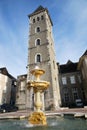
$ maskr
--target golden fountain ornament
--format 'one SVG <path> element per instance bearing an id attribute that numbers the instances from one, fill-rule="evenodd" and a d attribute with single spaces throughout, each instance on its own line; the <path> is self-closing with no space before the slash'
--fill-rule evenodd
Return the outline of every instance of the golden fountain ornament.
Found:
<path id="1" fill-rule="evenodd" d="M 44 112 L 41 110 L 42 106 L 41 97 L 41 93 L 45 91 L 43 90 L 45 90 L 49 87 L 50 83 L 46 81 L 40 80 L 40 76 L 44 74 L 45 72 L 45 71 L 41 69 L 37 66 L 36 65 L 35 69 L 31 70 L 30 72 L 35 78 L 35 80 L 28 81 L 27 86 L 27 87 L 29 90 L 32 86 L 33 88 L 35 99 L 34 105 L 36 109 L 29 117 L 28 120 L 30 121 L 28 122 L 34 125 L 47 125 L 46 117 Z"/>

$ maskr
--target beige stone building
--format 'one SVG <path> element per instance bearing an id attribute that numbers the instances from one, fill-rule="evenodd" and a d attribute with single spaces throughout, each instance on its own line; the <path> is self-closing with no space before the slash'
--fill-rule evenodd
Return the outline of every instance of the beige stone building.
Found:
<path id="1" fill-rule="evenodd" d="M 52 110 L 57 109 L 61 106 L 65 107 L 71 107 L 75 105 L 76 98 L 77 99 L 81 99 L 85 106 L 86 103 L 87 105 L 87 50 L 79 60 L 79 62 L 75 63 L 68 61 L 66 64 L 62 65 L 57 64 L 55 56 L 54 42 L 52 32 L 52 28 L 53 24 L 48 11 L 47 8 L 43 8 L 42 6 L 39 6 L 34 12 L 29 15 L 28 14 L 29 20 L 29 32 L 28 51 L 28 57 L 27 74 L 18 76 L 17 79 L 17 87 L 16 104 L 19 108 L 20 109 L 34 109 L 34 98 L 33 90 L 27 90 L 27 89 L 26 85 L 28 81 L 32 79 L 33 80 L 34 78 L 30 73 L 31 70 L 35 68 L 35 66 L 39 66 L 40 68 L 45 70 L 46 73 L 40 78 L 43 80 L 45 80 L 50 82 L 50 87 L 41 95 L 43 103 L 43 110 Z"/>
<path id="2" fill-rule="evenodd" d="M 1 68 L 0 69 L 0 105 L 4 104 L 5 103 L 11 104 L 15 104 L 15 93 L 14 94 L 15 90 L 14 92 L 15 87 L 14 82 L 15 84 L 16 80 L 12 75 L 10 75 L 5 67 Z M 14 97 L 12 96 L 13 94 L 14 96 Z"/>
<path id="3" fill-rule="evenodd" d="M 33 13 L 29 15 L 30 24 L 29 25 L 30 29 L 29 30 L 29 41 L 28 46 L 29 44 L 28 51 L 28 76 L 27 80 L 29 80 L 31 79 L 30 70 L 31 70 L 36 67 L 34 66 L 38 66 L 43 69 L 44 69 L 46 73 L 41 77 L 44 80 L 46 80 L 50 82 L 50 86 L 49 89 L 47 89 L 43 95 L 45 105 L 45 109 L 53 109 L 51 108 L 57 109 L 59 107 L 60 101 L 59 83 L 58 80 L 58 70 L 55 57 L 54 42 L 52 32 L 52 28 L 53 24 L 48 11 L 47 8 L 43 8 L 42 6 L 39 6 Z M 33 92 L 31 89 L 30 94 L 29 96 L 29 92 L 27 96 L 28 98 L 27 100 L 27 104 L 28 104 L 30 108 L 32 108 L 32 104 L 33 100 L 32 98 Z M 28 100 L 29 99 L 31 100 Z"/>
<path id="4" fill-rule="evenodd" d="M 17 87 L 16 100 L 16 105 L 17 105 L 19 109 L 26 109 L 26 95 L 27 87 L 26 89 L 27 78 L 27 74 L 23 75 L 21 75 L 17 77 Z"/>
<path id="5" fill-rule="evenodd" d="M 80 57 L 78 65 L 78 70 L 80 70 L 82 77 L 82 84 L 84 92 L 83 93 L 85 101 L 86 106 L 87 104 L 87 49 L 84 54 Z"/>
<path id="6" fill-rule="evenodd" d="M 48 11 L 47 9 L 42 7 L 43 6 L 39 6 L 33 13 L 29 15 L 29 23 L 30 21 L 29 28 L 30 26 L 29 33 L 28 51 L 28 55 L 27 76 L 27 81 L 33 79 L 32 75 L 30 74 L 30 70 L 34 69 L 36 67 L 34 66 L 39 66 L 40 68 L 45 70 L 46 73 L 40 78 L 43 80 L 45 80 L 50 82 L 50 86 L 42 95 L 43 104 L 43 109 L 47 110 L 48 109 L 58 109 L 59 106 L 61 102 L 60 99 L 59 85 L 58 78 L 58 70 L 55 57 L 54 42 L 52 32 L 52 28 L 53 24 Z M 19 76 L 18 81 L 20 85 L 18 85 L 18 91 L 16 104 L 19 104 L 20 109 L 24 108 L 29 109 L 33 109 L 34 101 L 34 96 L 32 88 L 30 91 L 25 88 L 24 87 L 25 91 L 21 90 L 21 86 L 20 86 L 22 83 L 20 79 L 23 77 Z M 26 78 L 25 81 L 23 82 L 26 82 Z"/>

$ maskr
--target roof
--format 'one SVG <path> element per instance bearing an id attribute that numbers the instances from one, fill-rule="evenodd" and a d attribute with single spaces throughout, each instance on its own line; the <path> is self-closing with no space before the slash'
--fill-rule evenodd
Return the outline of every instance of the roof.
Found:
<path id="1" fill-rule="evenodd" d="M 17 80 L 19 81 L 23 81 L 27 80 L 27 74 L 25 74 L 17 76 Z"/>
<path id="2" fill-rule="evenodd" d="M 59 66 L 59 73 L 65 73 L 76 72 L 77 70 L 77 68 L 78 62 L 74 63 L 69 60 L 67 60 L 69 61 L 65 64 Z"/>
<path id="3" fill-rule="evenodd" d="M 28 15 L 29 18 L 32 16 L 44 11 L 46 11 L 50 20 L 50 21 L 53 27 L 53 24 L 50 16 L 49 13 L 48 9 L 43 7 L 43 6 L 40 5 L 34 12 Z"/>
<path id="4" fill-rule="evenodd" d="M 79 70 L 85 58 L 87 58 L 87 49 L 80 58 L 79 61 L 78 66 L 78 68 Z"/>
<path id="5" fill-rule="evenodd" d="M 6 67 L 2 67 L 1 69 L 0 67 L 0 73 L 4 75 L 6 75 L 10 78 L 16 80 L 16 78 L 14 78 L 10 73 L 9 75 L 8 71 Z"/>
<path id="6" fill-rule="evenodd" d="M 24 74 L 16 76 L 19 78 L 20 77 L 27 77 L 27 74 Z"/>
<path id="7" fill-rule="evenodd" d="M 86 56 L 87 54 L 87 50 L 86 50 L 82 56 Z"/>
<path id="8" fill-rule="evenodd" d="M 43 10 L 46 9 L 41 6 L 41 5 L 32 13 L 35 13 Z"/>

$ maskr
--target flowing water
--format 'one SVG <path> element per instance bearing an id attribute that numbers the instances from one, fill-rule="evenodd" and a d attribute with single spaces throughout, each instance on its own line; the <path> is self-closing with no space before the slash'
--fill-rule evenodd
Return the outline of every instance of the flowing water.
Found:
<path id="1" fill-rule="evenodd" d="M 61 117 L 57 117 L 53 118 L 54 117 L 47 119 L 48 125 L 46 126 L 33 126 L 29 124 L 28 124 L 27 120 L 0 120 L 0 130 L 87 130 L 87 120 L 83 119 L 76 119 L 72 117 L 64 117 L 66 118 Z"/>

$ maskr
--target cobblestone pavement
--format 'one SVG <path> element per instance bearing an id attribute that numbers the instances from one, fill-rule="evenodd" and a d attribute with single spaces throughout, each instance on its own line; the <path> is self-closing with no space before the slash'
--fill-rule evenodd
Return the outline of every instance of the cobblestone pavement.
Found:
<path id="1" fill-rule="evenodd" d="M 44 112 L 47 113 L 45 114 L 49 116 L 50 115 L 61 114 L 59 115 L 64 114 L 73 114 L 80 113 L 87 114 L 87 108 L 80 108 L 70 109 L 66 108 L 62 108 L 60 109 L 59 109 L 55 111 L 48 111 Z M 0 113 L 0 119 L 14 118 L 23 118 L 24 116 L 24 118 L 29 116 L 31 112 L 32 111 L 26 110 L 22 110 L 20 111 L 13 112 L 5 113 Z"/>

